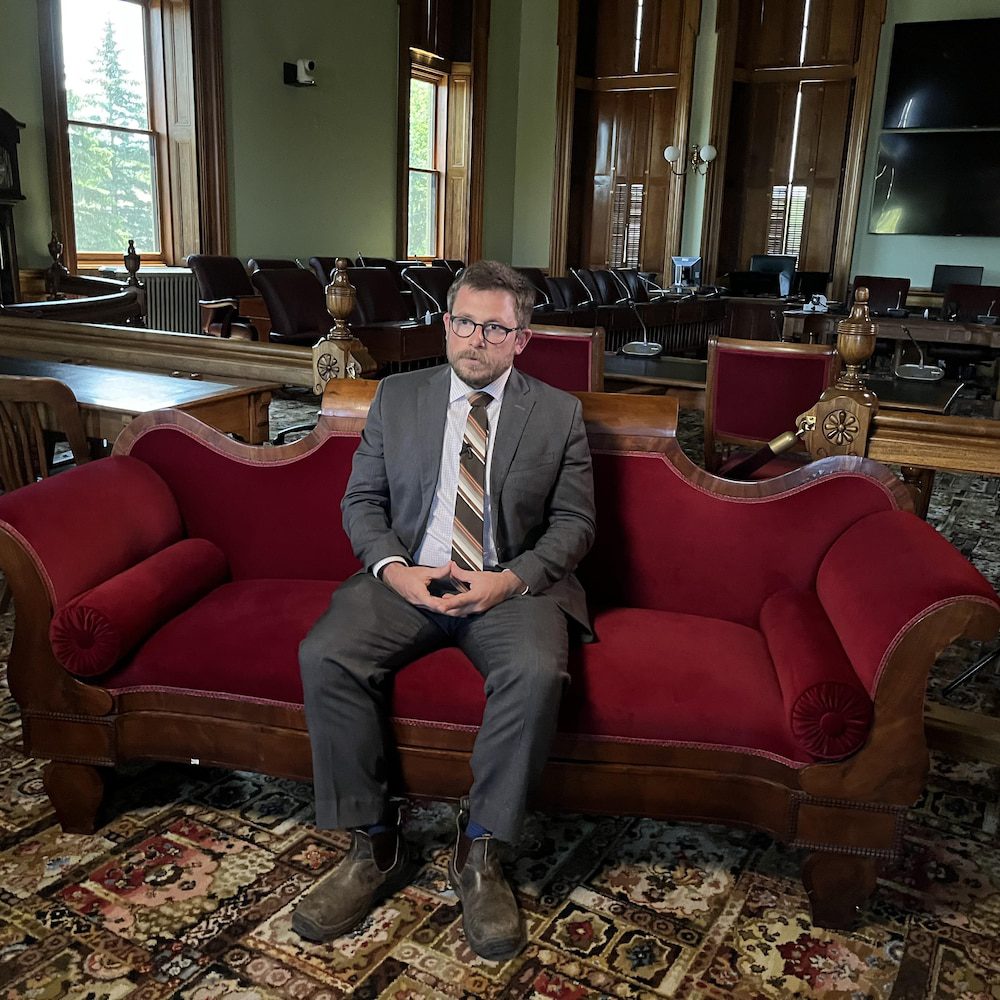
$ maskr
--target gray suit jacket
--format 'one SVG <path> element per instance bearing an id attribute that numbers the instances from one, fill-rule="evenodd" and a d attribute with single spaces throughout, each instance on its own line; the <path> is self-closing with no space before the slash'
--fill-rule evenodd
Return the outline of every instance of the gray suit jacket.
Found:
<path id="1" fill-rule="evenodd" d="M 489 484 L 498 562 L 524 580 L 532 594 L 547 593 L 590 635 L 584 592 L 572 572 L 594 541 L 595 519 L 591 459 L 579 400 L 513 369 L 507 383 L 497 423 Z M 342 505 L 345 528 L 355 553 L 367 569 L 390 555 L 411 559 L 424 535 L 438 479 L 450 383 L 449 365 L 390 376 L 382 380 L 372 403 Z"/>

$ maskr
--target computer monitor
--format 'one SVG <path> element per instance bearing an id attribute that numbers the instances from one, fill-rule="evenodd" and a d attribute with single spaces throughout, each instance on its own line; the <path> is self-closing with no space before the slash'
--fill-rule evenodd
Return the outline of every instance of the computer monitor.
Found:
<path id="1" fill-rule="evenodd" d="M 671 258 L 674 270 L 674 285 L 688 287 L 701 285 L 701 268 L 702 260 L 700 256 L 675 256 Z"/>
<path id="2" fill-rule="evenodd" d="M 781 275 L 777 272 L 745 271 L 732 271 L 726 277 L 725 284 L 731 295 L 738 297 L 761 296 L 780 297 L 780 281 Z"/>
<path id="3" fill-rule="evenodd" d="M 934 269 L 931 288 L 932 292 L 944 293 L 953 284 L 960 284 L 981 285 L 984 268 L 980 266 L 970 266 L 938 264 Z"/>

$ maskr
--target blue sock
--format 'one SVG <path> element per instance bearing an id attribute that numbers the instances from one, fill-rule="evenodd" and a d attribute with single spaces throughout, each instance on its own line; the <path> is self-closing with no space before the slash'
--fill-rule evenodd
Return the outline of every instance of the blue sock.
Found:
<path id="1" fill-rule="evenodd" d="M 363 827 L 363 831 L 370 837 L 385 832 L 389 830 L 389 826 L 381 822 L 369 826 Z"/>
<path id="2" fill-rule="evenodd" d="M 465 830 L 465 834 L 470 840 L 474 840 L 480 837 L 487 836 L 492 836 L 492 832 L 483 827 L 470 819 Z"/>

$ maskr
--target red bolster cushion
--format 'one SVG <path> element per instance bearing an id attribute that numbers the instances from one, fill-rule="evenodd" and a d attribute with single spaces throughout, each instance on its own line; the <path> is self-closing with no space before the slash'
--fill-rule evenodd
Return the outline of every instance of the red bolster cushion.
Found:
<path id="1" fill-rule="evenodd" d="M 220 547 L 205 539 L 184 539 L 157 552 L 74 599 L 58 610 L 50 624 L 50 641 L 55 658 L 72 674 L 82 677 L 95 677 L 111 669 L 155 630 L 226 580 L 229 574 L 226 558 Z"/>
<path id="2" fill-rule="evenodd" d="M 866 741 L 872 724 L 873 706 L 816 594 L 810 591 L 786 590 L 768 597 L 761 609 L 760 628 L 766 639 L 779 683 L 787 722 L 796 745 L 815 760 L 834 760 L 843 758 L 860 749 Z"/>

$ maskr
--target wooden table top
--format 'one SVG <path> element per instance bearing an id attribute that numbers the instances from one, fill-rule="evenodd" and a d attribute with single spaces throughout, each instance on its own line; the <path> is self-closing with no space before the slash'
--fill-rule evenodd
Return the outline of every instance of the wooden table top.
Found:
<path id="1" fill-rule="evenodd" d="M 0 374 L 55 378 L 65 383 L 72 389 L 81 406 L 134 414 L 166 407 L 179 407 L 210 398 L 222 399 L 227 396 L 242 395 L 254 390 L 263 391 L 274 388 L 274 383 L 228 383 L 125 370 L 93 365 L 80 365 L 15 357 L 0 356 Z"/>
<path id="2" fill-rule="evenodd" d="M 613 352 L 605 352 L 605 378 L 655 385 L 662 385 L 690 389 L 704 389 L 707 370 L 707 360 L 659 356 L 652 358 L 626 356 Z M 947 413 L 963 387 L 963 382 L 947 379 L 936 382 L 922 382 L 891 378 L 872 377 L 864 380 L 885 407 L 915 410 L 934 413 Z"/>

